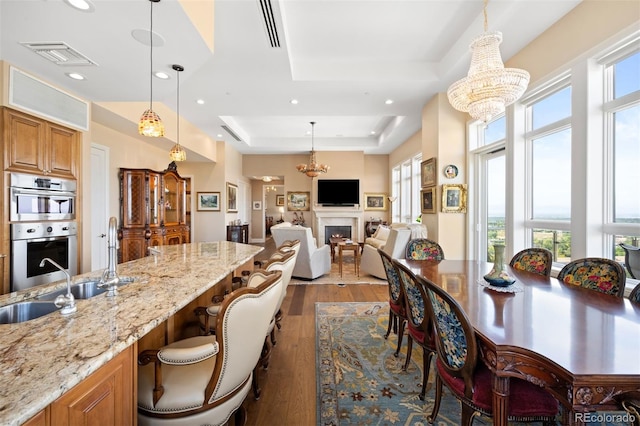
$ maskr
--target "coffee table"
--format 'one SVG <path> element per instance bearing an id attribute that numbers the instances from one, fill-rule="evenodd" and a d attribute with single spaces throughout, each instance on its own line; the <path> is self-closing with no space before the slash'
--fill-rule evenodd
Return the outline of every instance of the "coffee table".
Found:
<path id="1" fill-rule="evenodd" d="M 344 237 L 330 237 L 329 239 L 330 245 L 330 249 L 332 261 L 332 263 L 335 263 L 335 249 L 337 244 L 346 240 L 348 239 Z"/>

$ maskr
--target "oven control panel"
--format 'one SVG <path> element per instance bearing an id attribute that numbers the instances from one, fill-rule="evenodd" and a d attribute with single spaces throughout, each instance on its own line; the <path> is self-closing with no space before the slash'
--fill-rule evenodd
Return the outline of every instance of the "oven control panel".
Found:
<path id="1" fill-rule="evenodd" d="M 77 235 L 77 225 L 75 221 L 69 222 L 29 222 L 13 223 L 11 226 L 11 240 L 21 240 L 42 238 L 68 236 L 73 235 Z"/>

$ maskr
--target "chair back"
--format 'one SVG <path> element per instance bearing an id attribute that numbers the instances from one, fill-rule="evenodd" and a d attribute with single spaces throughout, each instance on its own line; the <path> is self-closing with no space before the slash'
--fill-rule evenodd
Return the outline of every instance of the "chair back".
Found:
<path id="1" fill-rule="evenodd" d="M 583 258 L 570 262 L 562 268 L 557 279 L 567 285 L 574 285 L 586 288 L 607 294 L 623 297 L 626 280 L 626 274 L 621 265 L 617 262 L 609 259 L 601 258 Z"/>
<path id="2" fill-rule="evenodd" d="M 312 255 L 317 249 L 316 242 L 312 234 L 311 228 L 295 225 L 297 226 L 292 226 L 272 229 L 272 234 L 276 247 L 280 247 L 285 241 L 296 240 L 300 240 L 300 245 L 298 255 L 298 259 L 308 262 Z"/>
<path id="3" fill-rule="evenodd" d="M 411 237 L 411 231 L 407 228 L 393 228 L 389 230 L 389 235 L 382 249 L 385 253 L 394 259 L 403 258 L 405 255 L 406 246 L 409 241 Z"/>
<path id="4" fill-rule="evenodd" d="M 266 335 L 281 295 L 282 275 L 280 271 L 267 272 L 259 270 L 252 273 L 249 279 L 249 285 L 233 292 L 223 300 L 220 310 L 217 316 L 216 333 L 219 349 L 212 377 L 205 392 L 205 401 L 211 404 L 232 394 L 246 382 L 251 380 L 252 373 L 260 357 Z"/>
<path id="5" fill-rule="evenodd" d="M 281 297 L 277 306 L 276 311 L 279 309 L 286 295 L 287 287 L 292 277 L 293 271 L 295 264 L 297 253 L 293 250 L 286 252 L 282 252 L 278 254 L 275 253 L 263 267 L 268 272 L 277 270 L 282 272 L 282 281 L 283 281 Z"/>
<path id="6" fill-rule="evenodd" d="M 393 263 L 392 257 L 381 249 L 377 249 L 381 258 L 388 282 L 388 287 L 390 302 L 401 307 L 403 310 L 405 305 L 404 296 L 398 275 Z"/>
<path id="7" fill-rule="evenodd" d="M 410 269 L 396 260 L 392 260 L 400 281 L 401 291 L 405 298 L 405 305 L 407 313 L 408 326 L 416 330 L 425 334 L 422 342 L 429 342 L 431 318 L 426 312 L 428 308 L 426 301 L 426 295 L 422 286 L 418 284 L 416 277 Z"/>
<path id="8" fill-rule="evenodd" d="M 514 255 L 510 262 L 510 266 L 516 269 L 538 274 L 549 277 L 551 273 L 551 269 L 553 261 L 551 252 L 544 248 L 527 248 Z"/>
<path id="9" fill-rule="evenodd" d="M 437 242 L 426 238 L 416 238 L 409 241 L 406 248 L 405 258 L 415 260 L 430 260 L 439 261 L 445 258 L 443 250 Z"/>
<path id="10" fill-rule="evenodd" d="M 441 365 L 450 375 L 462 378 L 465 384 L 465 397 L 471 401 L 473 390 L 473 378 L 477 360 L 477 345 L 475 332 L 467 316 L 458 303 L 445 291 L 423 276 L 417 276 L 416 279 L 419 285 L 424 288 L 429 306 L 428 312 L 434 325 L 436 341 L 436 352 Z"/>
<path id="11" fill-rule="evenodd" d="M 629 300 L 630 298 L 631 302 L 640 306 L 640 284 L 637 284 L 634 288 L 629 295 Z"/>
<path id="12" fill-rule="evenodd" d="M 628 272 L 631 277 L 635 279 L 640 279 L 640 247 L 633 246 L 621 243 L 620 246 L 624 249 L 625 253 L 625 265 Z"/>

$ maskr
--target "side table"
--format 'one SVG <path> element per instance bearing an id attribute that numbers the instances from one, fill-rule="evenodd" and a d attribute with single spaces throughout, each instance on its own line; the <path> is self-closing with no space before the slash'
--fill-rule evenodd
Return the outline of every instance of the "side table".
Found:
<path id="1" fill-rule="evenodd" d="M 360 249 L 361 245 L 356 242 L 350 242 L 342 241 L 337 244 L 339 256 L 338 255 L 339 263 L 339 269 L 340 277 L 343 278 L 343 251 L 351 250 L 354 254 L 354 258 L 355 272 L 356 276 L 359 276 L 359 265 Z"/>

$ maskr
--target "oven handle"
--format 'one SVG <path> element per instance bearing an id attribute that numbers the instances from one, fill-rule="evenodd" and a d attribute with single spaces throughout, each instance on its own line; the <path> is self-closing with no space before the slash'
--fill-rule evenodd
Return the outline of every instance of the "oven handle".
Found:
<path id="1" fill-rule="evenodd" d="M 50 191 L 36 190 L 20 188 L 12 187 L 13 194 L 18 195 L 27 195 L 50 196 L 62 196 L 75 197 L 77 193 L 66 191 Z"/>
<path id="2" fill-rule="evenodd" d="M 15 239 L 12 241 L 17 241 L 38 242 L 43 242 L 59 240 L 77 236 L 77 234 L 69 234 L 67 235 L 63 235 L 51 237 L 37 238 L 31 238 Z"/>

